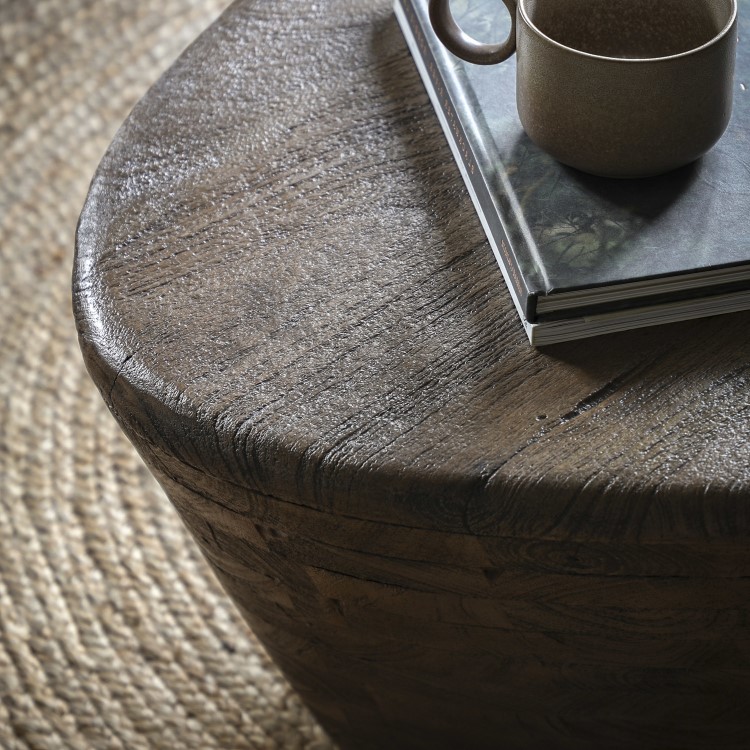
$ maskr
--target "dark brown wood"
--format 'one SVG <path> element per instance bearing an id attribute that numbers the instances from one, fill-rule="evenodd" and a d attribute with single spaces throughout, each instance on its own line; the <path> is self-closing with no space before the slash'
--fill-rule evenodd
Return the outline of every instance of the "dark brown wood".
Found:
<path id="1" fill-rule="evenodd" d="M 750 314 L 666 326 L 536 350 L 530 349 L 387 2 L 239 2 L 194 44 L 140 103 L 117 136 L 95 177 L 79 226 L 73 295 L 81 344 L 89 370 L 116 418 L 158 478 L 228 591 L 304 699 L 343 748 L 708 749 L 746 748 L 750 718 Z"/>

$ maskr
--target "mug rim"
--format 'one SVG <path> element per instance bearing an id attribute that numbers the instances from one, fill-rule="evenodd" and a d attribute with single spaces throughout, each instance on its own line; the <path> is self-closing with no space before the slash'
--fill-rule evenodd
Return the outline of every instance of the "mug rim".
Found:
<path id="1" fill-rule="evenodd" d="M 526 7 L 527 0 L 518 0 L 518 9 L 524 21 L 536 35 L 559 49 L 584 57 L 604 61 L 631 64 L 639 64 L 674 60 L 696 54 L 718 42 L 728 34 L 735 24 L 738 13 L 738 0 L 729 0 L 731 7 L 730 18 L 724 27 L 713 37 L 702 45 L 671 55 L 641 58 L 629 58 L 600 55 L 577 49 L 561 43 L 541 31 L 531 19 Z"/>

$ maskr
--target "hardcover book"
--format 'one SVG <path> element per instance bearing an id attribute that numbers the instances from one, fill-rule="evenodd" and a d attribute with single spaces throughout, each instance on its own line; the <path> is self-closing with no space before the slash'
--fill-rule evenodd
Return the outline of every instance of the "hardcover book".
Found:
<path id="1" fill-rule="evenodd" d="M 589 176 L 557 162 L 527 139 L 517 115 L 515 93 L 515 58 L 494 66 L 478 66 L 462 61 L 446 50 L 431 31 L 426 0 L 395 0 L 396 15 L 532 345 L 542 345 L 627 329 L 742 310 L 750 306 L 750 0 L 739 0 L 739 31 L 733 116 L 726 133 L 711 151 L 695 163 L 660 177 L 638 180 L 617 180 Z M 500 0 L 454 0 L 453 15 L 464 30 L 481 41 L 498 41 L 507 12 Z"/>

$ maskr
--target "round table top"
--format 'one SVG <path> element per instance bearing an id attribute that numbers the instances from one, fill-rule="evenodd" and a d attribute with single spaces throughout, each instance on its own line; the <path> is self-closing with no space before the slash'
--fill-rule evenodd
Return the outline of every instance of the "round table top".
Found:
<path id="1" fill-rule="evenodd" d="M 101 163 L 80 220 L 74 282 L 75 311 L 85 359 L 103 395 L 134 442 L 209 478 L 289 502 L 349 516 L 460 533 L 648 541 L 746 536 L 750 510 L 750 314 L 734 314 L 534 349 L 530 346 L 387 0 L 337 0 L 316 4 L 239 0 L 193 44 L 135 108 Z"/>

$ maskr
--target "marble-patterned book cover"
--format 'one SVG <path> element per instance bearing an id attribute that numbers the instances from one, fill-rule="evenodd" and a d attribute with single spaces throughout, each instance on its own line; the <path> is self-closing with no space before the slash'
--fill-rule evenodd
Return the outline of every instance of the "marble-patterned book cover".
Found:
<path id="1" fill-rule="evenodd" d="M 397 0 L 396 12 L 431 93 L 445 130 L 450 131 L 456 156 L 521 315 L 530 323 L 545 316 L 543 302 L 577 289 L 608 291 L 588 312 L 593 314 L 616 309 L 750 289 L 750 0 L 740 0 L 739 33 L 733 117 L 725 134 L 713 150 L 695 163 L 660 177 L 640 180 L 616 180 L 593 177 L 561 165 L 529 141 L 517 116 L 515 94 L 515 58 L 494 66 L 471 65 L 450 54 L 432 34 L 427 14 L 427 0 Z M 506 9 L 500 0 L 453 0 L 452 11 L 463 30 L 482 41 L 497 41 L 509 28 Z M 618 299 L 617 291 L 647 280 L 653 281 Z M 581 315 L 580 309 L 553 313 L 552 317 Z"/>

